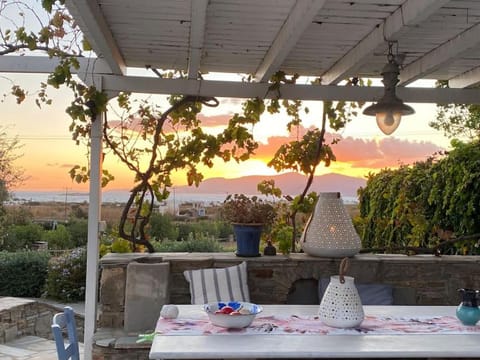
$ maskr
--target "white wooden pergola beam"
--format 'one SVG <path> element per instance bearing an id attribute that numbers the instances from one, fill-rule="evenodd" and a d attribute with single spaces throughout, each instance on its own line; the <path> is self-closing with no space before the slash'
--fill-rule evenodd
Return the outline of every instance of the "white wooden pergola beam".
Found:
<path id="1" fill-rule="evenodd" d="M 235 98 L 250 98 L 254 97 L 265 98 L 274 98 L 278 93 L 268 91 L 269 83 L 249 83 L 226 81 L 196 80 L 186 79 L 167 79 L 126 76 L 104 75 L 102 79 L 103 89 L 114 92 L 121 91 L 127 91 L 152 94 L 178 94 Z M 280 97 L 289 99 L 318 100 L 372 101 L 376 100 L 383 96 L 384 87 L 362 87 L 327 85 L 299 85 L 283 84 L 280 89 Z M 480 103 L 480 89 L 447 89 L 402 87 L 397 89 L 398 96 L 406 102 L 425 103 Z"/>
<path id="2" fill-rule="evenodd" d="M 98 57 L 104 59 L 110 68 L 111 72 L 117 74 L 125 74 L 126 68 L 125 62 L 102 13 L 97 2 L 92 0 L 67 0 L 66 5 L 68 9 L 74 16 L 77 21 L 79 26 L 83 33 L 87 35 L 88 40 Z"/>
<path id="3" fill-rule="evenodd" d="M 434 71 L 441 66 L 466 53 L 480 43 L 480 24 L 477 24 L 466 30 L 454 38 L 448 41 L 402 69 L 399 76 L 399 85 L 406 85 L 425 76 L 426 75 Z"/>
<path id="4" fill-rule="evenodd" d="M 79 61 L 81 66 L 78 72 L 82 78 L 93 79 L 97 86 L 107 92 L 112 93 L 123 91 L 158 94 L 187 94 L 205 96 L 240 98 L 270 98 L 277 95 L 268 91 L 269 83 L 252 83 L 189 79 L 162 79 L 155 77 L 142 77 L 115 75 L 109 74 L 109 67 L 103 59 L 90 59 L 80 58 Z M 299 85 L 283 84 L 280 89 L 281 98 L 313 100 L 375 101 L 383 95 L 384 87 L 360 87 L 329 85 Z M 405 102 L 426 103 L 480 103 L 480 89 L 462 89 L 466 86 L 458 86 L 461 80 L 460 76 L 449 89 L 402 87 L 397 88 L 397 93 Z M 50 73 L 58 63 L 55 59 L 37 56 L 32 57 L 0 56 L 0 73 Z M 471 75 L 464 74 L 465 78 L 473 78 L 480 83 L 480 68 L 473 70 Z"/>
<path id="5" fill-rule="evenodd" d="M 387 41 L 391 41 L 396 39 L 398 33 L 407 26 L 414 26 L 432 14 L 444 5 L 450 1 L 446 0 L 408 0 L 381 24 L 371 32 L 326 72 L 321 76 L 323 85 L 335 84 L 348 77 L 354 75 L 360 67 L 378 47 Z"/>
<path id="6" fill-rule="evenodd" d="M 281 28 L 262 62 L 258 68 L 254 75 L 254 79 L 259 82 L 263 82 L 268 81 L 273 73 L 277 71 L 288 55 L 292 50 L 300 38 L 311 23 L 319 11 L 324 5 L 327 0 L 305 0 L 301 1 L 296 1 L 288 17 Z"/>
<path id="7" fill-rule="evenodd" d="M 190 37 L 188 67 L 188 79 L 196 79 L 198 76 L 202 54 L 204 41 L 208 0 L 196 0 L 191 2 L 191 14 Z"/>
<path id="8" fill-rule="evenodd" d="M 47 56 L 0 56 L 0 72 L 15 73 L 52 73 L 59 64 L 59 60 L 56 58 L 51 58 Z M 71 69 L 73 73 L 80 74 L 112 74 L 111 69 L 104 59 L 94 58 L 87 58 L 79 57 L 78 60 L 80 66 L 79 70 Z"/>
<path id="9" fill-rule="evenodd" d="M 480 67 L 471 70 L 457 76 L 449 80 L 449 84 L 450 88 L 463 88 L 472 87 L 476 86 L 480 84 Z"/>

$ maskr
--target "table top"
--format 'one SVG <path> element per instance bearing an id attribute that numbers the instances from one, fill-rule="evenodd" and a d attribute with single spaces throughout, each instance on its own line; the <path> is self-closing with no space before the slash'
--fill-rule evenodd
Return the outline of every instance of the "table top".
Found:
<path id="1" fill-rule="evenodd" d="M 480 357 L 480 334 L 413 334 L 391 335 L 367 335 L 292 335 L 284 334 L 270 335 L 266 334 L 244 335 L 190 335 L 168 336 L 155 334 L 150 353 L 150 359 L 208 359 L 257 358 L 417 358 Z M 401 317 L 430 316 L 455 316 L 455 306 L 364 306 L 365 315 Z M 263 316 L 279 314 L 314 315 L 318 313 L 319 305 L 263 305 Z M 179 305 L 179 319 L 199 319 L 207 317 L 199 305 Z"/>

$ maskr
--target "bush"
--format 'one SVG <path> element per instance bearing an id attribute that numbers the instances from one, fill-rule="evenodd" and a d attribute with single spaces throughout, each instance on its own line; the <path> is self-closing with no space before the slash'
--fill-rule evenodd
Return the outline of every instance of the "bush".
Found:
<path id="1" fill-rule="evenodd" d="M 132 243 L 129 241 L 122 238 L 116 238 L 118 239 L 114 239 L 111 245 L 111 251 L 114 253 L 131 253 L 132 251 Z"/>
<path id="2" fill-rule="evenodd" d="M 196 239 L 203 236 L 207 234 L 212 237 L 217 238 L 228 238 L 229 234 L 233 234 L 233 229 L 230 222 L 224 221 L 200 220 L 202 221 L 192 222 L 178 223 L 177 240 L 186 240 L 192 236 Z M 168 238 L 171 240 L 173 238 Z"/>
<path id="3" fill-rule="evenodd" d="M 31 297 L 40 297 L 47 277 L 47 269 L 50 256 L 47 252 L 20 251 L 12 253 L 4 252 L 0 252 L 0 296 Z"/>
<path id="4" fill-rule="evenodd" d="M 48 248 L 57 250 L 70 249 L 75 248 L 75 245 L 72 239 L 70 234 L 64 225 L 58 225 L 55 230 L 47 230 L 43 232 L 42 241 L 48 242 Z"/>
<path id="5" fill-rule="evenodd" d="M 3 240 L 2 244 L 0 248 L 2 250 L 13 252 L 20 250 L 30 249 L 33 243 L 41 240 L 43 231 L 43 229 L 40 225 L 31 223 L 26 225 L 12 225 L 7 228 L 6 232 L 3 236 Z"/>
<path id="6" fill-rule="evenodd" d="M 153 245 L 156 252 L 220 252 L 224 251 L 224 250 L 217 240 L 207 236 L 201 236 L 196 239 L 193 238 L 193 235 L 190 235 L 187 240 L 177 241 L 171 241 L 155 242 Z"/>
<path id="7" fill-rule="evenodd" d="M 178 231 L 175 224 L 172 220 L 172 216 L 167 214 L 152 214 L 149 223 L 150 228 L 149 229 L 149 233 L 151 237 L 161 241 L 164 240 L 174 240 L 178 238 Z"/>
<path id="8" fill-rule="evenodd" d="M 231 223 L 223 221 L 217 221 L 215 222 L 216 228 L 218 233 L 216 234 L 218 238 L 223 239 L 227 238 L 231 235 L 233 234 L 233 228 L 231 224 Z"/>
<path id="9" fill-rule="evenodd" d="M 48 275 L 46 283 L 46 297 L 66 302 L 83 301 L 85 297 L 86 271 L 86 263 L 87 253 L 85 248 L 77 248 L 58 257 L 53 258 L 49 261 L 48 268 Z"/>
<path id="10" fill-rule="evenodd" d="M 87 242 L 88 234 L 88 219 L 71 219 L 67 225 L 67 229 L 74 247 L 79 247 L 86 246 Z"/>
<path id="11" fill-rule="evenodd" d="M 361 234 L 363 248 L 382 249 L 386 251 L 400 250 L 407 247 L 433 250 L 439 246 L 442 253 L 465 255 L 480 255 L 480 249 L 476 234 L 480 233 L 480 206 L 480 142 L 476 141 L 466 144 L 452 141 L 453 149 L 441 159 L 430 158 L 423 162 L 418 162 L 411 166 L 401 166 L 397 169 L 385 169 L 378 173 L 369 175 L 366 186 L 359 190 L 359 200 L 360 218 L 354 221 Z M 470 241 L 456 242 L 451 241 L 462 236 L 470 237 Z"/>

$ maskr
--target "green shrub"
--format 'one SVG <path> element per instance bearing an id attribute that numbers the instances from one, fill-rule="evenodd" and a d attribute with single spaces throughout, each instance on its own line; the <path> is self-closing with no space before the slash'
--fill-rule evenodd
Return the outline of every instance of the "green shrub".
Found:
<path id="1" fill-rule="evenodd" d="M 187 240 L 191 236 L 196 239 L 205 235 L 206 233 L 209 236 L 216 238 L 227 238 L 231 234 L 233 234 L 233 230 L 231 225 L 229 221 L 207 220 L 199 220 L 201 221 L 178 223 L 177 226 L 177 240 Z"/>
<path id="2" fill-rule="evenodd" d="M 128 253 L 132 252 L 132 246 L 131 242 L 122 238 L 116 238 L 118 239 L 114 239 L 111 245 L 111 251 L 114 253 Z"/>
<path id="3" fill-rule="evenodd" d="M 44 231 L 42 237 L 42 241 L 48 242 L 48 248 L 57 250 L 70 249 L 75 248 L 75 245 L 72 239 L 70 234 L 64 225 L 58 225 L 55 230 L 48 230 Z"/>
<path id="4" fill-rule="evenodd" d="M 161 242 L 157 242 L 153 243 L 154 248 L 156 252 L 220 252 L 225 251 L 216 239 L 204 235 L 196 238 L 198 239 L 194 239 L 191 233 L 187 240 L 177 241 L 172 241 L 170 240 Z"/>
<path id="5" fill-rule="evenodd" d="M 149 233 L 152 238 L 162 241 L 163 240 L 174 240 L 178 238 L 178 230 L 175 224 L 172 220 L 172 216 L 168 214 L 152 214 L 149 223 Z"/>
<path id="6" fill-rule="evenodd" d="M 12 253 L 4 252 L 0 252 L 0 296 L 31 297 L 40 297 L 47 277 L 47 268 L 50 256 L 47 252 L 21 251 Z"/>
<path id="7" fill-rule="evenodd" d="M 79 219 L 71 219 L 68 224 L 66 228 L 69 234 L 74 247 L 79 247 L 86 246 L 87 242 L 88 234 L 88 219 L 83 219 L 77 218 Z"/>
<path id="8" fill-rule="evenodd" d="M 31 223 L 26 225 L 12 225 L 6 228 L 6 232 L 2 237 L 2 243 L 0 249 L 3 250 L 13 252 L 20 250 L 30 249 L 33 243 L 37 241 L 40 241 L 42 237 L 43 229 L 40 225 Z"/>
<path id="9" fill-rule="evenodd" d="M 48 275 L 46 283 L 46 297 L 66 302 L 83 301 L 85 297 L 86 271 L 86 248 L 78 248 L 64 254 L 62 256 L 51 258 L 48 265 Z"/>
<path id="10" fill-rule="evenodd" d="M 423 249 L 427 248 L 432 249 L 442 244 L 440 251 L 443 253 L 465 255 L 479 255 L 478 238 L 472 235 L 480 233 L 480 206 L 480 141 L 475 141 L 467 144 L 452 141 L 453 149 L 440 159 L 430 158 L 423 162 L 418 162 L 410 166 L 403 165 L 396 169 L 385 169 L 376 174 L 370 174 L 365 187 L 359 190 L 359 203 L 360 217 L 354 221 L 361 235 L 363 248 L 383 249 L 390 252 L 396 250 L 401 251 L 406 247 Z M 445 241 L 463 236 L 470 237 L 470 241 L 450 243 Z"/>
<path id="11" fill-rule="evenodd" d="M 218 238 L 223 239 L 227 238 L 231 235 L 233 234 L 233 228 L 230 222 L 222 221 L 216 221 L 215 223 L 217 231 L 218 232 L 217 235 Z"/>

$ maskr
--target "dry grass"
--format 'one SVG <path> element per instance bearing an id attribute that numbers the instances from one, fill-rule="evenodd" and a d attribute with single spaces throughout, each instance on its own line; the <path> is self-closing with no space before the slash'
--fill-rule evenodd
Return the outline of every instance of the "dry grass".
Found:
<path id="1" fill-rule="evenodd" d="M 360 213 L 358 204 L 346 204 L 345 206 L 347 210 L 348 213 L 352 219 L 359 215 Z"/>
<path id="2" fill-rule="evenodd" d="M 13 212 L 19 212 L 25 210 L 32 214 L 33 218 L 36 220 L 53 220 L 62 221 L 82 214 L 85 216 L 78 216 L 81 217 L 88 217 L 88 203 L 67 203 L 67 204 L 56 202 L 33 202 L 28 204 L 16 205 L 9 205 L 6 210 L 12 213 Z M 106 204 L 101 207 L 102 220 L 104 220 L 111 225 L 118 224 L 120 219 L 121 213 L 123 209 L 123 205 Z"/>
<path id="3" fill-rule="evenodd" d="M 79 216 L 76 214 L 85 214 L 79 217 L 87 217 L 88 213 L 88 203 L 67 203 L 67 204 L 56 202 L 37 202 L 20 205 L 9 205 L 7 208 L 9 212 L 21 211 L 21 208 L 30 212 L 35 220 L 53 220 L 62 221 L 69 218 Z M 118 225 L 123 209 L 122 204 L 103 204 L 101 210 L 102 220 L 106 221 L 109 225 L 113 226 Z M 345 206 L 349 215 L 353 218 L 359 215 L 359 211 L 358 204 L 346 204 Z"/>

